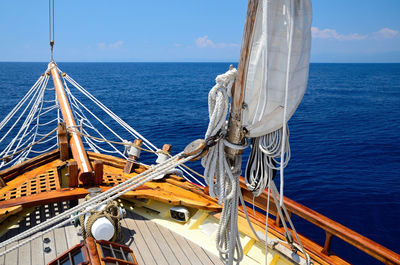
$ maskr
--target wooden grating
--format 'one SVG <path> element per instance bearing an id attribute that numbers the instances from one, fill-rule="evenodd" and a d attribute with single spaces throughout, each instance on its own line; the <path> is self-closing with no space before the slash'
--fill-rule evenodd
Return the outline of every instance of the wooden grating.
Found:
<path id="1" fill-rule="evenodd" d="M 120 175 L 116 174 L 114 174 L 104 173 L 103 178 L 103 185 L 106 186 L 114 186 L 119 184 L 127 180 L 126 178 Z"/>
<path id="2" fill-rule="evenodd" d="M 40 174 L 33 178 L 29 179 L 22 183 L 18 186 L 0 195 L 0 201 L 10 200 L 19 198 L 50 191 L 60 189 L 60 185 L 58 175 L 56 170 L 51 169 L 44 173 Z"/>

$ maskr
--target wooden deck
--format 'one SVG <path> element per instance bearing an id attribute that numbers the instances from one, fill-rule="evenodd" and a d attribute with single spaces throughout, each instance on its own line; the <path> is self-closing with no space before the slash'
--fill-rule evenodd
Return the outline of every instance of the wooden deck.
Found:
<path id="1" fill-rule="evenodd" d="M 124 238 L 123 243 L 129 246 L 133 251 L 139 264 L 164 264 L 201 265 L 223 264 L 217 256 L 211 254 L 192 242 L 189 241 L 181 236 L 138 215 L 128 211 L 127 215 L 122 223 Z M 38 238 L 0 258 L 0 265 L 39 265 L 46 264 L 54 258 L 80 242 L 81 237 L 77 235 L 78 229 L 70 225 L 56 229 L 50 233 Z M 0 241 L 4 241 L 25 230 L 63 211 L 68 208 L 68 203 L 64 202 L 39 207 L 25 218 L 17 225 L 13 227 L 4 235 L 0 239 Z M 47 246 L 51 251 L 47 253 L 44 251 Z M 44 243 L 45 238 L 51 239 L 48 243 Z"/>

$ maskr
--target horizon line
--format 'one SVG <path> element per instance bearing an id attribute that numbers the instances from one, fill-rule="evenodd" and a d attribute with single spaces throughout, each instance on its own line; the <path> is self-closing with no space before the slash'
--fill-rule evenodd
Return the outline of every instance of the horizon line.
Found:
<path id="1" fill-rule="evenodd" d="M 234 61 L 58 61 L 55 63 L 227 63 L 238 64 L 238 62 Z M 400 62 L 366 62 L 337 62 L 315 61 L 311 61 L 310 64 L 316 63 L 319 64 L 374 64 L 399 64 Z M 48 63 L 51 61 L 1 61 L 0 59 L 0 63 Z"/>

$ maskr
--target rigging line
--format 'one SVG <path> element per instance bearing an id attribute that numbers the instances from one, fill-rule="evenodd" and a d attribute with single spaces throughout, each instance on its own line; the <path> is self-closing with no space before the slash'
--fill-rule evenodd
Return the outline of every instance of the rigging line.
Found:
<path id="1" fill-rule="evenodd" d="M 42 110 L 46 111 L 45 110 L 53 109 L 58 105 L 53 105 L 46 107 L 42 108 Z M 43 103 L 43 100 L 42 101 Z"/>
<path id="2" fill-rule="evenodd" d="M 18 111 L 21 107 L 26 101 L 29 97 L 43 80 L 44 76 L 42 75 L 25 95 L 18 103 L 13 109 L 3 120 L 0 124 L 0 131 L 4 126 L 4 125 L 8 123 L 8 122 Z"/>
<path id="3" fill-rule="evenodd" d="M 28 146 L 22 149 L 17 151 L 12 154 L 4 156 L 5 157 L 0 158 L 0 160 L 4 160 L 13 156 L 28 149 L 29 148 L 41 142 L 57 130 L 57 128 L 54 129 L 43 137 L 36 142 L 31 144 Z"/>
<path id="4" fill-rule="evenodd" d="M 19 136 L 23 129 L 25 129 L 26 126 L 28 126 L 27 121 L 29 118 L 30 120 L 31 113 L 32 111 L 38 103 L 38 98 L 40 97 L 40 93 L 42 89 L 43 88 L 39 88 L 36 92 L 35 90 L 35 94 L 31 99 L 28 104 L 23 111 L 16 121 L 14 123 L 7 133 L 0 139 L 0 143 L 4 140 L 7 135 L 9 134 L 25 113 L 33 101 L 34 101 L 34 102 L 31 107 L 31 109 L 24 122 L 17 134 L 12 141 L 12 143 L 10 147 L 11 148 L 14 143 Z M 6 154 L 8 151 L 10 150 L 6 150 Z M 45 81 L 46 83 L 48 82 L 46 81 Z"/>
<path id="5" fill-rule="evenodd" d="M 68 75 L 65 76 L 66 80 L 68 81 L 82 93 L 90 99 L 105 112 L 118 123 L 135 137 L 143 139 L 144 143 L 144 145 L 150 149 L 157 150 L 157 147 L 148 140 L 138 132 L 135 130 L 119 117 L 108 108 L 101 102 L 96 98 L 89 92 L 80 85 Z"/>
<path id="6" fill-rule="evenodd" d="M 150 149 L 157 150 L 159 149 L 148 140 L 135 130 L 131 127 L 124 121 L 109 109 L 102 103 L 85 89 L 80 85 L 73 79 L 67 74 L 64 79 L 66 80 L 76 88 L 83 94 L 91 100 L 112 118 L 121 126 L 135 137 L 143 139 L 145 146 Z M 182 168 L 181 164 L 179 167 L 184 172 L 194 179 L 199 185 L 204 186 L 204 184 L 191 174 L 184 168 L 186 168 L 194 173 L 194 171 L 184 164 Z M 106 127 L 109 127 L 100 120 L 78 100 L 77 100 L 80 104 L 84 108 L 101 123 Z M 205 177 L 198 173 L 195 173 L 196 175 Z M 108 128 L 111 132 L 115 134 L 115 132 Z M 188 179 L 184 176 L 185 179 L 189 181 Z M 121 140 L 121 138 L 117 135 Z M 71 94 L 73 97 L 72 93 Z"/>
<path id="7" fill-rule="evenodd" d="M 66 83 L 65 80 L 66 80 L 91 100 L 104 111 L 120 125 L 135 137 L 143 139 L 144 143 L 145 146 L 150 149 L 157 150 L 158 148 L 143 136 L 131 127 L 124 121 L 109 109 L 101 102 L 86 90 L 73 79 L 68 75 L 66 75 L 64 79 L 64 83 Z M 198 180 L 191 174 L 180 165 L 181 166 L 177 166 L 184 172 L 194 179 L 196 182 L 202 186 L 205 186 L 202 182 Z M 93 114 L 78 100 L 79 103 L 90 113 L 96 118 L 98 118 Z M 115 134 L 110 128 L 109 130 Z M 184 176 L 185 179 L 189 181 L 186 177 Z M 198 172 L 197 175 L 201 175 Z M 57 69 L 61 72 L 59 68 Z"/>
<path id="8" fill-rule="evenodd" d="M 54 32 L 54 0 L 49 0 L 49 39 L 51 50 L 51 61 L 53 61 L 53 57 L 54 39 L 55 41 Z"/>
<path id="9" fill-rule="evenodd" d="M 111 146 L 112 147 L 113 147 L 115 151 L 105 149 L 98 146 L 98 145 L 91 141 L 92 140 L 88 137 L 83 137 L 86 139 L 84 140 L 89 140 L 91 144 L 95 146 L 96 147 L 101 151 L 109 153 L 118 153 L 125 158 L 126 158 L 122 153 L 111 144 L 109 143 Z M 87 131 L 84 129 L 83 128 L 83 132 L 88 135 L 89 135 Z"/>
<path id="10" fill-rule="evenodd" d="M 93 145 L 92 141 L 88 138 L 84 138 L 89 147 L 89 149 L 96 153 L 100 153 Z"/>
<path id="11" fill-rule="evenodd" d="M 32 139 L 34 135 L 32 134 L 28 137 L 29 138 L 25 140 L 25 142 L 20 145 L 21 147 L 24 146 L 29 142 L 30 142 L 30 139 Z M 6 150 L 7 148 L 7 150 L 10 149 L 10 145 L 13 143 L 9 143 L 9 144 L 0 154 L 0 156 L 3 156 L 5 154 Z"/>
<path id="12" fill-rule="evenodd" d="M 93 116 L 108 129 L 112 132 L 121 140 L 123 140 L 120 136 L 113 131 L 96 116 L 87 109 L 71 92 L 64 79 L 65 88 L 66 86 L 66 91 L 69 97 L 71 102 L 75 107 L 83 116 L 83 118 L 87 120 L 90 125 L 93 129 L 93 130 L 97 132 L 97 134 L 101 136 L 105 141 L 106 139 L 93 125 L 90 121 L 84 114 L 82 110 L 77 103 L 78 103 L 82 106 Z M 115 146 L 110 143 L 108 143 L 111 147 L 119 153 L 122 157 L 126 158 Z M 80 115 L 78 112 L 73 112 L 75 113 L 73 114 Z"/>
<path id="13" fill-rule="evenodd" d="M 41 126 L 39 127 L 45 126 L 58 120 L 57 119 L 57 118 L 54 119 L 47 122 L 38 124 L 38 126 Z"/>
<path id="14" fill-rule="evenodd" d="M 57 143 L 55 143 L 55 144 L 44 150 L 40 150 L 38 151 L 34 150 L 30 150 L 29 152 L 36 153 L 36 154 L 40 154 L 45 153 L 53 149 L 56 149 L 57 145 Z M 28 155 L 27 153 L 26 156 Z"/>
<path id="15" fill-rule="evenodd" d="M 38 114 L 41 116 L 42 116 L 55 109 L 59 107 L 56 105 L 55 105 L 53 106 L 52 107 L 47 109 L 47 110 L 42 113 Z"/>
<path id="16" fill-rule="evenodd" d="M 280 202 L 281 205 L 282 203 L 282 207 L 278 207 L 278 202 L 275 200 L 278 200 L 280 196 L 276 186 L 274 182 L 272 182 L 272 186 L 271 188 L 273 197 L 277 208 L 279 213 L 281 217 L 282 222 L 285 226 L 285 215 L 296 238 L 297 242 L 300 247 L 299 249 L 296 245 L 296 247 L 304 254 L 306 258 L 307 264 L 310 264 L 310 258 L 308 254 L 305 250 L 303 245 L 301 242 L 294 225 L 284 203 Z M 282 208 L 285 214 L 283 217 L 282 211 L 278 208 Z M 285 228 L 286 232 L 289 232 L 287 228 L 288 227 Z"/>
<path id="17" fill-rule="evenodd" d="M 43 103 L 41 101 L 42 97 L 43 99 L 44 91 L 46 90 L 42 89 L 47 86 L 47 82 L 45 81 L 39 91 L 38 96 L 30 111 L 22 126 L 18 132 L 16 137 L 12 140 L 12 144 L 9 147 L 5 154 L 7 154 L 16 141 L 17 142 L 18 142 L 13 152 L 14 152 L 19 149 L 18 148 L 22 147 L 21 143 L 23 138 L 27 135 L 27 131 L 30 126 L 35 118 L 35 114 L 38 113 L 38 108 L 40 104 L 42 108 Z M 38 122 L 35 123 L 37 124 L 33 126 L 36 127 L 36 132 L 35 130 L 34 138 L 32 142 L 34 142 L 38 128 Z M 17 140 L 17 138 L 22 131 L 23 133 L 19 140 Z M 32 131 L 30 129 L 29 133 Z"/>
<path id="18" fill-rule="evenodd" d="M 24 123 L 26 126 L 24 130 L 23 131 L 23 137 L 25 136 L 28 129 L 30 125 L 34 120 L 35 118 L 38 119 L 39 117 L 40 116 L 35 117 L 35 115 L 40 112 L 43 106 L 43 104 L 42 100 L 44 96 L 45 89 L 47 85 L 47 83 L 46 81 L 41 89 L 39 96 L 36 101 L 34 107 L 33 107 L 28 115 L 28 116 Z M 20 146 L 22 139 L 21 139 L 15 147 L 13 152 L 15 152 Z M 35 134 L 37 133 L 38 127 L 36 127 L 36 131 Z M 37 125 L 39 121 L 40 120 L 37 120 L 36 124 Z M 34 136 L 33 143 L 36 137 L 36 136 Z M 18 134 L 21 132 L 22 128 L 21 129 L 18 133 Z M 29 121 L 28 119 L 29 116 Z"/>
<path id="19" fill-rule="evenodd" d="M 281 155 L 280 160 L 284 162 L 284 154 L 286 138 L 286 122 L 287 124 L 286 118 L 287 114 L 288 94 L 291 64 L 292 46 L 293 39 L 294 15 L 294 1 L 292 0 L 289 3 L 290 15 L 287 17 L 289 21 L 289 29 L 287 33 L 288 41 L 288 55 L 286 69 L 285 95 L 284 105 L 284 109 L 282 125 L 282 134 L 283 134 L 282 138 Z M 284 179 L 284 167 L 282 162 L 280 168 L 280 205 L 282 208 L 283 202 Z"/>
<path id="20" fill-rule="evenodd" d="M 70 94 L 75 100 L 80 105 L 90 114 L 105 127 L 111 132 L 119 139 L 122 141 L 124 139 L 120 136 L 115 132 L 99 118 L 93 113 L 82 103 L 77 99 L 76 98 L 76 97 L 71 94 Z"/>
<path id="21" fill-rule="evenodd" d="M 10 128 L 8 132 L 0 139 L 0 144 L 3 140 L 15 126 L 19 121 L 25 113 L 34 99 L 38 94 L 38 90 L 39 92 L 40 88 L 36 88 L 38 89 L 35 89 L 34 94 L 31 98 L 27 105 L 24 109 L 20 115 L 14 123 Z M 17 111 L 23 106 L 21 105 L 18 109 Z M 42 80 L 41 84 L 43 82 L 43 78 Z M 28 99 L 28 98 L 29 97 L 25 98 Z M 8 123 L 8 122 L 9 121 L 5 122 Z M 15 113 L 12 115 L 13 116 Z M 11 117 L 10 118 L 11 120 Z"/>
<path id="22" fill-rule="evenodd" d="M 57 137 L 57 135 L 56 135 L 52 137 L 47 139 L 47 140 L 41 142 L 38 144 L 43 144 L 48 142 L 51 141 Z"/>
<path id="23" fill-rule="evenodd" d="M 86 137 L 98 140 L 99 141 L 107 142 L 109 143 L 122 145 L 126 146 L 127 145 L 134 145 L 124 142 L 118 142 L 109 140 L 102 138 L 97 137 L 82 133 L 82 132 L 70 128 L 68 129 L 67 127 L 67 131 L 74 132 L 86 138 Z M 143 148 L 135 145 L 135 148 L 137 148 L 143 151 L 156 154 L 162 153 L 166 153 L 164 151 L 157 149 L 157 151 L 151 151 L 153 150 Z M 197 175 L 204 178 L 200 173 L 198 173 L 192 169 L 191 169 L 183 164 L 181 164 L 177 167 L 183 168 L 181 166 L 183 165 L 191 171 Z M 194 176 L 190 175 L 198 184 L 204 187 L 204 184 L 196 178 Z M 192 182 L 192 181 L 187 178 L 187 177 L 183 175 L 183 179 L 184 177 L 187 181 Z M 169 153 L 168 156 L 172 157 Z M 125 157 L 124 154 L 123 157 Z"/>
<path id="24" fill-rule="evenodd" d="M 160 174 L 164 174 L 173 168 L 192 159 L 198 154 L 187 157 L 183 156 L 183 151 L 168 160 L 149 169 L 105 191 L 100 194 L 89 199 L 85 202 L 67 210 L 52 218 L 11 238 L 0 243 L 0 249 L 12 243 L 32 235 L 32 238 L 26 240 L 0 253 L 0 257 L 24 244 L 25 244 L 43 234 L 53 230 L 58 227 L 65 224 L 75 218 L 85 214 L 95 208 L 119 197 L 129 191 L 151 180 Z M 45 231 L 43 229 L 51 225 L 54 225 Z M 71 217 L 71 215 L 77 213 L 77 215 Z M 63 219 L 67 219 L 61 223 Z"/>
<path id="25" fill-rule="evenodd" d="M 0 165 L 0 169 L 1 168 L 5 167 L 11 164 L 13 165 L 17 164 L 20 160 L 18 159 L 24 155 L 26 151 L 23 152 L 14 157 L 10 160 L 7 162 L 6 162 L 3 160 Z"/>

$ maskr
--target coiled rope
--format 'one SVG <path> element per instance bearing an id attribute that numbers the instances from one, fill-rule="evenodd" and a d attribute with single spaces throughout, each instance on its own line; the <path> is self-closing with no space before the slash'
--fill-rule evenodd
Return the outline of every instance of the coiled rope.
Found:
<path id="1" fill-rule="evenodd" d="M 204 174 L 206 182 L 210 188 L 209 191 L 211 197 L 218 198 L 219 205 L 223 203 L 223 207 L 222 211 L 216 239 L 216 243 L 220 258 L 225 264 L 233 264 L 233 262 L 239 263 L 243 258 L 243 251 L 240 240 L 237 219 L 238 221 L 238 209 L 240 189 L 239 182 L 239 176 L 234 176 L 230 166 L 227 162 L 224 149 L 229 143 L 225 139 L 217 141 L 215 146 L 210 147 L 208 153 L 202 160 L 202 164 L 205 169 Z M 208 98 L 209 106 L 209 123 L 207 131 L 205 135 L 205 139 L 216 137 L 219 134 L 224 137 L 227 127 L 226 121 L 229 108 L 229 97 L 231 93 L 231 89 L 237 75 L 237 69 L 232 69 L 223 74 L 216 77 L 216 85 L 210 90 Z M 243 147 L 230 144 L 231 147 L 243 149 Z"/>
<path id="2" fill-rule="evenodd" d="M 284 131 L 282 128 L 263 136 L 252 139 L 251 152 L 246 166 L 245 177 L 245 182 L 247 187 L 253 194 L 256 197 L 262 194 L 268 184 L 268 179 L 274 179 L 277 170 L 279 170 L 281 166 L 286 167 L 290 159 L 291 155 L 289 140 L 289 131 L 288 127 L 285 131 L 288 135 L 284 139 L 283 135 Z M 282 162 L 282 147 L 283 149 L 283 155 L 284 159 Z"/>

